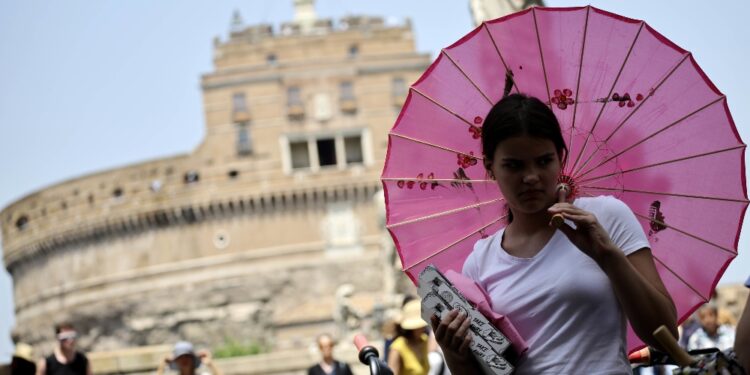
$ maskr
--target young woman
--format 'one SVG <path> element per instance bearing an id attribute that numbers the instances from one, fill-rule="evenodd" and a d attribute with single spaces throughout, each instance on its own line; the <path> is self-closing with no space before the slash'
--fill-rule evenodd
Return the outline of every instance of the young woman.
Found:
<path id="1" fill-rule="evenodd" d="M 675 307 L 655 268 L 647 239 L 634 215 L 625 204 L 613 197 L 578 197 L 571 203 L 556 203 L 558 179 L 567 157 L 567 150 L 558 121 L 550 108 L 538 99 L 519 94 L 505 97 L 494 106 L 486 117 L 482 138 L 485 166 L 490 177 L 496 180 L 508 207 L 508 225 L 491 236 L 478 241 L 464 265 L 463 273 L 485 288 L 496 311 L 509 317 L 529 346 L 529 350 L 517 363 L 516 374 L 632 374 L 626 355 L 626 317 L 640 337 L 650 345 L 659 347 L 651 333 L 661 325 L 665 325 L 677 336 Z M 436 317 L 432 318 L 433 329 L 452 372 L 458 374 L 481 373 L 470 351 L 469 319 L 453 310 L 441 321 Z M 566 221 L 559 229 L 550 225 L 550 217 L 560 213 Z"/>

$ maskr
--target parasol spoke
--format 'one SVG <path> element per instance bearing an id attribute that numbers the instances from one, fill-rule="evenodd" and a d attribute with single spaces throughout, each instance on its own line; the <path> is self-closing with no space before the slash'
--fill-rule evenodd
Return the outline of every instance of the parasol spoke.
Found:
<path id="1" fill-rule="evenodd" d="M 634 47 L 640 35 L 645 23 L 641 21 L 640 26 L 634 37 L 627 53 L 621 65 L 609 91 L 607 97 L 611 96 L 618 81 L 630 57 Z M 601 105 L 601 107 L 596 118 L 586 136 L 582 147 L 576 158 L 574 163 L 570 170 L 575 171 L 580 158 L 585 152 L 588 142 L 596 127 L 603 113 L 607 103 L 605 100 Z"/>
<path id="2" fill-rule="evenodd" d="M 493 46 L 499 57 L 504 67 L 506 72 L 512 72 L 509 68 L 494 38 L 490 32 L 486 22 L 483 22 L 482 25 L 484 30 L 488 35 L 491 41 Z M 518 87 L 517 82 L 514 81 L 514 86 L 516 89 L 516 93 L 520 93 L 520 89 Z"/>
<path id="3" fill-rule="evenodd" d="M 469 155 L 468 153 L 456 150 L 443 146 L 439 145 L 423 140 L 404 135 L 396 133 L 392 131 L 389 135 L 418 143 L 438 149 L 456 154 Z M 485 159 L 481 156 L 470 155 L 474 158 L 478 160 L 483 160 Z"/>
<path id="4" fill-rule="evenodd" d="M 486 229 L 492 225 L 504 219 L 508 215 L 504 215 L 472 231 L 466 235 L 445 246 L 442 248 L 423 258 L 411 265 L 403 268 L 403 271 L 406 272 L 418 266 L 439 255 L 454 246 L 468 239 L 474 235 Z"/>
<path id="5" fill-rule="evenodd" d="M 584 53 L 586 44 L 586 40 L 588 32 L 589 18 L 591 7 L 587 6 L 586 16 L 585 20 L 581 50 L 578 66 L 578 71 L 574 103 L 573 111 L 573 115 L 571 124 L 567 146 L 569 150 L 573 149 L 573 145 L 575 126 L 576 116 L 579 103 L 580 82 L 581 82 Z"/>
<path id="6" fill-rule="evenodd" d="M 415 93 L 418 94 L 445 111 L 451 114 L 465 123 L 470 127 L 473 126 L 471 122 L 468 121 L 453 111 L 443 105 L 436 100 L 425 93 L 416 88 L 412 86 L 410 90 Z"/>
<path id="7" fill-rule="evenodd" d="M 652 253 L 653 259 L 660 263 L 666 270 L 687 287 L 698 296 L 706 303 L 709 299 L 704 296 L 689 283 L 686 280 L 670 267 L 656 255 Z"/>
<path id="8" fill-rule="evenodd" d="M 537 44 L 543 72 L 544 76 L 546 89 L 548 101 L 550 109 L 552 109 L 552 99 L 549 87 L 548 75 L 547 74 L 544 57 L 542 49 L 541 39 L 538 27 L 536 11 L 537 10 L 535 6 L 532 10 L 533 17 L 536 36 Z"/>
<path id="9" fill-rule="evenodd" d="M 627 148 L 614 156 L 609 158 L 604 162 L 596 165 L 580 175 L 584 175 L 625 152 L 673 126 L 711 106 L 725 97 L 723 95 L 719 97 L 693 112 L 688 114 L 668 125 L 664 128 L 654 133 L 649 136 L 645 137 L 635 144 Z M 613 131 L 601 144 L 606 144 L 611 138 L 631 117 L 634 114 L 653 96 L 648 94 L 631 112 Z M 658 89 L 687 58 L 691 54 L 687 53 L 683 57 L 673 68 L 657 85 L 654 91 L 658 90 Z M 587 159 L 578 170 L 583 170 L 600 148 L 600 144 L 596 146 L 598 147 L 591 153 Z"/>
<path id="10" fill-rule="evenodd" d="M 450 215 L 467 210 L 476 208 L 504 201 L 504 198 L 497 198 L 494 199 L 469 205 L 452 209 L 445 211 L 411 219 L 396 223 L 386 225 L 386 228 L 390 229 L 405 225 L 411 224 L 441 217 Z"/>
<path id="11" fill-rule="evenodd" d="M 648 102 L 649 98 L 653 97 L 653 93 L 651 93 L 645 97 L 644 100 L 639 103 L 617 126 L 604 140 L 605 143 L 610 140 L 629 119 L 647 102 Z M 691 52 L 686 52 L 683 56 L 681 60 L 675 64 L 672 68 L 664 77 L 660 79 L 658 84 L 653 88 L 653 92 L 657 92 L 660 87 L 671 77 L 672 77 L 674 72 L 691 56 Z"/>
<path id="12" fill-rule="evenodd" d="M 586 174 L 583 174 L 577 177 L 578 184 L 583 186 L 592 182 L 618 175 L 623 175 L 627 173 L 638 171 L 654 167 L 656 167 L 668 164 L 677 163 L 682 161 L 694 159 L 736 150 L 746 148 L 745 144 L 739 145 L 717 150 L 712 151 L 664 161 L 657 162 L 650 164 L 632 168 L 625 170 L 609 173 L 595 177 L 583 178 Z M 591 170 L 586 172 L 587 174 L 596 169 Z"/>
<path id="13" fill-rule="evenodd" d="M 633 213 L 641 219 L 649 223 L 653 223 L 663 227 L 671 229 L 679 233 L 712 246 L 717 248 L 728 253 L 732 254 L 736 256 L 738 254 L 735 250 L 727 248 L 721 245 L 715 243 L 703 238 L 697 236 L 675 227 L 660 220 L 635 212 Z"/>
<path id="14" fill-rule="evenodd" d="M 442 49 L 441 54 L 445 56 L 462 74 L 475 88 L 487 101 L 491 106 L 494 104 L 492 101 L 480 88 L 468 75 L 465 71 L 450 55 L 446 49 Z"/>
<path id="15" fill-rule="evenodd" d="M 721 201 L 741 203 L 748 204 L 750 201 L 744 199 L 728 198 L 712 196 L 705 196 L 697 195 L 666 192 L 662 192 L 642 190 L 634 189 L 616 188 L 593 186 L 586 186 L 585 189 L 588 190 L 613 191 L 619 192 L 636 193 L 652 195 L 667 196 L 684 198 L 688 198 Z"/>

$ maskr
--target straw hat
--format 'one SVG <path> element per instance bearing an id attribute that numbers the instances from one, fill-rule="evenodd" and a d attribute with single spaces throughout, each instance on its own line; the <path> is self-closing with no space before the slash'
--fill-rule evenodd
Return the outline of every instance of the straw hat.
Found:
<path id="1" fill-rule="evenodd" d="M 418 299 L 409 302 L 403 307 L 402 312 L 402 319 L 400 323 L 401 328 L 405 330 L 413 330 L 423 328 L 427 326 L 427 324 L 421 317 L 421 301 Z"/>

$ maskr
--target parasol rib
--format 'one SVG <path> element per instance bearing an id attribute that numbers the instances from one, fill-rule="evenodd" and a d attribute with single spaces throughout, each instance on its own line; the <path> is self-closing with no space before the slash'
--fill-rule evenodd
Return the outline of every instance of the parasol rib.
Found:
<path id="1" fill-rule="evenodd" d="M 392 132 L 389 135 L 408 140 L 425 145 L 453 153 L 465 155 L 470 156 L 478 160 L 482 160 L 485 159 L 481 156 L 470 155 L 470 154 L 452 149 L 444 146 L 439 145 L 429 142 L 411 137 Z"/>
<path id="2" fill-rule="evenodd" d="M 428 95 L 422 92 L 416 88 L 412 86 L 410 90 L 418 94 L 437 106 L 442 109 L 456 117 L 471 127 L 473 124 L 440 103 Z"/>
<path id="3" fill-rule="evenodd" d="M 608 93 L 607 98 L 611 97 L 615 87 L 631 55 L 633 49 L 640 35 L 645 23 L 641 21 L 639 28 L 635 36 L 623 61 Z M 581 157 L 585 152 L 590 136 L 594 131 L 603 113 L 607 103 L 608 102 L 604 101 L 590 130 L 584 140 L 584 144 L 576 158 L 575 162 L 570 170 L 574 171 Z"/>
<path id="4" fill-rule="evenodd" d="M 479 87 L 468 75 L 462 67 L 458 64 L 455 61 L 448 53 L 445 49 L 442 49 L 441 52 L 462 74 L 475 88 L 487 101 L 490 106 L 494 104 L 489 98 Z"/>
<path id="5" fill-rule="evenodd" d="M 705 302 L 709 300 L 704 296 L 676 272 L 663 261 L 658 257 L 652 253 L 652 257 L 657 261 L 670 273 L 682 283 L 686 286 L 698 296 Z"/>
<path id="6" fill-rule="evenodd" d="M 586 15 L 580 57 L 578 65 L 578 73 L 576 87 L 572 121 L 571 123 L 569 139 L 567 144 L 568 150 L 573 149 L 573 136 L 575 128 L 576 115 L 579 102 L 579 95 L 580 85 L 582 74 L 583 61 L 585 48 L 586 45 L 587 35 L 591 6 L 586 6 Z"/>
<path id="7" fill-rule="evenodd" d="M 431 214 L 416 218 L 407 220 L 400 222 L 387 225 L 386 224 L 386 228 L 390 229 L 405 225 L 411 224 L 450 215 L 470 209 L 478 208 L 479 207 L 484 206 L 503 201 L 504 199 L 500 198 L 496 198 L 488 201 L 481 202 L 466 206 L 460 207 L 445 211 L 437 213 Z"/>
<path id="8" fill-rule="evenodd" d="M 482 231 L 506 217 L 506 215 L 504 215 L 499 218 L 471 232 L 465 236 L 440 249 L 432 254 L 403 269 L 404 273 L 419 265 L 433 258 L 452 247 L 461 242 Z"/>
<path id="9" fill-rule="evenodd" d="M 585 189 L 590 190 L 597 190 L 610 191 L 634 193 L 645 194 L 650 195 L 671 196 L 676 197 L 698 199 L 722 201 L 740 203 L 748 204 L 750 201 L 743 199 L 729 198 L 710 196 L 692 195 L 688 194 L 674 193 L 662 192 L 643 190 L 634 189 L 616 188 L 602 187 L 596 186 L 586 186 Z"/>
<path id="10" fill-rule="evenodd" d="M 655 223 L 659 225 L 673 230 L 679 233 L 707 244 L 713 246 L 730 254 L 737 255 L 736 251 L 722 246 L 705 239 L 704 239 L 668 224 L 667 224 L 662 221 L 645 216 L 636 212 L 634 212 L 635 215 L 646 221 L 650 223 Z"/>
<path id="11" fill-rule="evenodd" d="M 618 125 L 606 138 L 603 143 L 605 143 L 611 139 L 614 135 L 653 95 L 654 94 L 650 94 L 645 97 L 643 101 L 638 104 Z M 652 92 L 656 92 L 661 85 L 666 82 L 683 62 L 690 56 L 690 53 L 686 53 L 680 61 L 670 70 L 668 74 L 661 78 L 659 82 L 655 87 Z M 591 153 L 587 159 L 581 166 L 578 170 L 582 170 L 588 163 L 600 148 L 597 144 L 597 148 Z M 692 114 L 683 117 L 683 119 L 692 115 Z M 592 168 L 595 169 L 596 167 Z"/>
<path id="12" fill-rule="evenodd" d="M 586 171 L 576 175 L 579 179 L 587 175 L 601 166 L 622 155 L 634 148 L 654 138 L 659 134 L 681 123 L 694 115 L 699 113 L 726 98 L 723 95 L 712 101 L 692 112 L 682 117 L 651 134 L 643 138 L 632 145 L 627 147 L 624 149 L 609 157 L 595 166 Z M 580 167 L 585 167 L 585 164 Z"/>
<path id="13" fill-rule="evenodd" d="M 665 161 L 642 166 L 629 169 L 589 178 L 587 179 L 582 179 L 577 183 L 583 185 L 599 180 L 617 175 L 622 175 L 626 173 L 632 172 L 649 168 L 683 161 L 721 153 L 728 152 L 740 149 L 743 149 L 747 146 L 743 144 L 727 148 L 689 156 Z"/>
<path id="14" fill-rule="evenodd" d="M 487 25 L 487 21 L 482 23 L 484 29 L 487 33 L 489 37 L 492 42 L 492 44 L 496 51 L 504 67 L 506 72 L 512 72 L 508 67 L 508 66 L 498 46 Z M 518 87 L 517 82 L 514 81 L 514 86 L 516 89 L 516 93 L 520 92 Z"/>
<path id="15" fill-rule="evenodd" d="M 547 102 L 551 110 L 552 104 L 551 97 L 546 69 L 543 52 L 542 50 L 541 39 L 538 28 L 536 13 L 537 9 L 536 7 L 532 8 L 532 12 L 534 23 L 535 30 L 536 34 L 537 43 L 539 51 L 541 63 L 545 81 L 546 91 L 548 96 L 548 100 Z"/>
<path id="16" fill-rule="evenodd" d="M 609 141 L 619 130 L 654 94 L 648 94 L 645 99 L 635 107 L 605 139 L 604 142 Z M 653 92 L 657 92 L 658 90 L 689 57 L 692 53 L 688 52 L 683 55 L 681 60 L 667 73 L 653 89 Z"/>

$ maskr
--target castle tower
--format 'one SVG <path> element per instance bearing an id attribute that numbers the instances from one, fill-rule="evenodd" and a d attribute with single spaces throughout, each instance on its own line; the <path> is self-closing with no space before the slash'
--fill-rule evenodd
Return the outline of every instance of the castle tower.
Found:
<path id="1" fill-rule="evenodd" d="M 544 6 L 544 2 L 541 0 L 470 0 L 470 8 L 475 27 L 485 21 L 501 17 L 527 8 L 533 6 Z"/>

